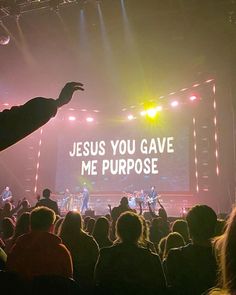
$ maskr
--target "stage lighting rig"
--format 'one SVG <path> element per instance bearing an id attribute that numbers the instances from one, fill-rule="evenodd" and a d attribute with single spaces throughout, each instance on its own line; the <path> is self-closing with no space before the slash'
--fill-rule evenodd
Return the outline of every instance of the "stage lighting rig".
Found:
<path id="1" fill-rule="evenodd" d="M 36 11 L 34 10 L 50 9 L 57 10 L 61 7 L 64 6 L 77 5 L 83 3 L 83 0 L 82 2 L 78 0 L 4 0 L 0 1 L 0 20 L 11 16 L 21 15 L 27 12 Z"/>

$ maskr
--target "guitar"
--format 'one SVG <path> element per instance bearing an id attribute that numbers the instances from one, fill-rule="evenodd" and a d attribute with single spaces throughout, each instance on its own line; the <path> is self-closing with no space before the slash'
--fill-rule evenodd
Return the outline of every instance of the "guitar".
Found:
<path id="1" fill-rule="evenodd" d="M 156 195 L 158 196 L 152 197 L 147 196 L 147 200 L 146 201 L 150 204 L 155 203 L 153 202 L 162 196 L 160 195 Z"/>

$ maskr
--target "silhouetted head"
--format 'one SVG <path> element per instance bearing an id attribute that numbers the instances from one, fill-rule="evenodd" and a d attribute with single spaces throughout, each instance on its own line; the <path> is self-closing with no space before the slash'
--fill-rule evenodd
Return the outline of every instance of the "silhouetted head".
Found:
<path id="1" fill-rule="evenodd" d="M 190 235 L 194 242 L 195 241 L 206 242 L 214 236 L 217 219 L 217 216 L 213 209 L 206 205 L 197 205 L 193 207 L 192 207 L 188 213 L 186 219 L 188 224 L 189 230 Z"/>
<path id="2" fill-rule="evenodd" d="M 90 216 L 86 216 L 84 217 L 83 226 L 84 230 L 88 229 L 87 228 L 88 223 L 91 217 Z"/>
<path id="3" fill-rule="evenodd" d="M 49 191 L 51 190 L 47 188 L 43 190 L 43 197 L 47 199 L 50 198 L 51 191 Z"/>
<path id="4" fill-rule="evenodd" d="M 166 238 L 165 249 L 163 258 L 167 257 L 168 253 L 169 253 L 170 249 L 181 247 L 185 245 L 185 243 L 183 237 L 178 233 L 176 232 L 172 232 L 174 233 L 170 233 Z"/>
<path id="5" fill-rule="evenodd" d="M 87 225 L 87 230 L 88 234 L 90 234 L 91 235 L 93 231 L 95 223 L 95 219 L 94 218 L 90 218 Z"/>
<path id="6" fill-rule="evenodd" d="M 60 234 L 67 234 L 67 233 L 72 236 L 75 235 L 77 236 L 80 232 L 82 229 L 82 219 L 80 213 L 75 211 L 69 211 L 64 218 L 64 219 L 61 225 Z"/>
<path id="7" fill-rule="evenodd" d="M 120 201 L 120 205 L 123 206 L 128 206 L 128 198 L 126 197 L 122 197 Z"/>
<path id="8" fill-rule="evenodd" d="M 12 204 L 10 202 L 6 202 L 4 205 L 3 210 L 4 213 L 9 213 L 12 209 Z"/>
<path id="9" fill-rule="evenodd" d="M 23 200 L 21 204 L 24 209 L 26 209 L 30 207 L 29 201 L 27 200 Z"/>
<path id="10" fill-rule="evenodd" d="M 52 210 L 46 207 L 42 207 L 37 207 L 31 212 L 30 217 L 30 222 L 31 230 L 48 231 L 50 231 L 51 230 L 56 218 L 55 212 Z"/>
<path id="11" fill-rule="evenodd" d="M 21 215 L 18 219 L 16 223 L 15 229 L 14 238 L 16 238 L 24 234 L 29 232 L 30 230 L 30 214 L 29 212 L 25 212 L 21 214 Z"/>
<path id="12" fill-rule="evenodd" d="M 186 221 L 181 219 L 179 219 L 175 221 L 172 226 L 172 230 L 173 232 L 177 232 L 182 235 L 182 236 L 187 244 L 188 240 L 189 242 L 189 234 L 188 225 Z"/>
<path id="13" fill-rule="evenodd" d="M 143 231 L 142 224 L 142 222 L 138 215 L 132 212 L 126 212 L 122 214 L 121 214 L 117 221 L 116 226 L 116 234 L 119 239 L 123 242 L 128 243 L 132 243 L 137 244 L 137 243 L 141 236 Z"/>
<path id="14" fill-rule="evenodd" d="M 99 217 L 96 221 L 94 226 L 93 235 L 95 238 L 106 237 L 109 235 L 109 229 L 110 227 L 108 219 L 105 217 Z"/>
<path id="15" fill-rule="evenodd" d="M 159 230 L 161 226 L 162 228 L 163 224 L 163 219 L 160 217 L 156 217 L 155 219 L 154 217 L 151 223 L 151 227 L 154 228 L 155 228 Z"/>
<path id="16" fill-rule="evenodd" d="M 220 267 L 221 275 L 220 277 L 222 286 L 228 293 L 229 294 L 235 294 L 236 288 L 236 208 L 234 208 L 230 215 L 230 216 L 227 222 L 227 226 L 225 232 L 223 236 L 221 236 L 220 247 L 221 252 L 220 253 Z"/>
<path id="17" fill-rule="evenodd" d="M 10 218 L 5 217 L 2 221 L 2 236 L 4 239 L 8 239 L 13 236 L 15 227 L 15 225 L 12 219 Z"/>

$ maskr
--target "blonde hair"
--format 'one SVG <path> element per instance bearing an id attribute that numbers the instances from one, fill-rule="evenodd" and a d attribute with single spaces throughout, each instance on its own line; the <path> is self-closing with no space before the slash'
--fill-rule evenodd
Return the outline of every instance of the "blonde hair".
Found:
<path id="1" fill-rule="evenodd" d="M 227 294 L 227 292 L 231 294 L 236 291 L 236 208 L 234 208 L 230 215 L 230 216 L 227 222 L 227 226 L 224 234 L 221 236 L 215 239 L 213 243 L 214 243 L 216 251 L 219 255 L 218 256 L 219 266 L 220 264 L 219 271 L 219 278 L 218 282 L 220 287 L 222 288 L 222 292 L 226 292 L 220 294 Z"/>

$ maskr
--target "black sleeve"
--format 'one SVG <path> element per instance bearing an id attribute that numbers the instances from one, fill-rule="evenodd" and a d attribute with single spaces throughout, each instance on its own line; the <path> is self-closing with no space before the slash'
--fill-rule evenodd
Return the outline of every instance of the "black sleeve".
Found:
<path id="1" fill-rule="evenodd" d="M 182 271 L 184 266 L 184 262 L 183 259 L 181 259 L 182 256 L 180 250 L 176 249 L 171 249 L 169 252 L 165 262 L 165 268 L 168 285 L 176 290 L 181 290 L 182 280 L 183 282 L 182 275 Z"/>
<path id="2" fill-rule="evenodd" d="M 13 107 L 9 110 L 5 110 L 2 112 L 0 112 L 0 151 L 1 151 L 12 145 L 25 137 L 42 126 L 49 121 L 52 117 L 56 115 L 57 111 L 57 105 L 56 100 L 38 97 L 33 99 L 32 99 L 23 105 Z"/>
<path id="3" fill-rule="evenodd" d="M 152 256 L 155 262 L 154 267 L 154 273 L 153 271 L 154 279 L 152 280 L 155 284 L 155 289 L 157 293 L 155 294 L 166 294 L 167 289 L 166 288 L 166 280 L 162 266 L 162 264 L 159 255 L 155 254 L 152 254 Z"/>

